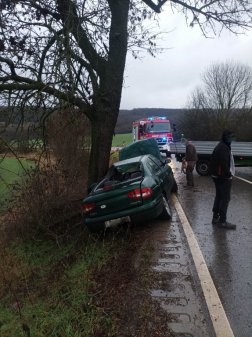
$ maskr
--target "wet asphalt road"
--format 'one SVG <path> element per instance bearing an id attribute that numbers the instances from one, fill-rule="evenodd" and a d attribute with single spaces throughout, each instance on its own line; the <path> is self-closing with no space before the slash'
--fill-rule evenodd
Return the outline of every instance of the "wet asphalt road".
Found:
<path id="1" fill-rule="evenodd" d="M 252 337 L 252 185 L 237 178 L 233 179 L 231 198 L 229 206 L 227 220 L 237 225 L 237 230 L 229 230 L 221 229 L 211 224 L 212 216 L 212 209 L 215 193 L 215 189 L 211 177 L 203 177 L 194 172 L 195 189 L 191 190 L 187 190 L 182 187 L 186 180 L 185 175 L 180 173 L 181 163 L 176 162 L 173 157 L 171 165 L 173 167 L 175 176 L 179 186 L 178 197 L 191 225 L 216 287 L 235 337 Z M 240 167 L 236 169 L 236 175 L 252 182 L 252 167 Z"/>

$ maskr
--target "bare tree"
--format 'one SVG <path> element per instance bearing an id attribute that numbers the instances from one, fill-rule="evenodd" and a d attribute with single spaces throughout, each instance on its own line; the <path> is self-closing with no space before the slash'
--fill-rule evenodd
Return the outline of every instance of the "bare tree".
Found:
<path id="1" fill-rule="evenodd" d="M 0 60 L 0 105 L 8 107 L 8 117 L 13 113 L 20 113 L 22 123 L 27 115 L 37 113 L 42 125 L 54 111 L 71 106 L 88 117 L 92 128 L 92 146 L 89 167 L 89 183 L 96 181 L 104 175 L 108 167 L 111 144 L 120 104 L 126 56 L 128 49 L 137 59 L 139 50 L 144 49 L 154 56 L 157 49 L 155 40 L 158 34 L 152 32 L 145 23 L 146 20 L 156 19 L 156 14 L 161 12 L 168 0 L 2 0 L 0 4 L 0 49 L 1 53 Z M 227 1 L 207 1 L 189 0 L 185 1 L 171 0 L 169 4 L 171 8 L 184 14 L 189 26 L 198 25 L 205 36 L 220 31 L 224 28 L 235 34 L 242 33 L 251 27 L 252 9 L 251 0 Z"/>
<path id="2" fill-rule="evenodd" d="M 225 62 L 215 62 L 205 70 L 201 77 L 203 82 L 202 87 L 196 87 L 189 96 L 185 112 L 180 121 L 180 127 L 190 132 L 188 128 L 197 114 L 197 126 L 201 127 L 202 123 L 209 126 L 205 129 L 207 140 L 215 140 L 219 138 L 220 134 L 225 128 L 232 127 L 232 130 L 238 130 L 241 122 L 246 129 L 247 123 L 252 117 L 252 69 L 248 66 L 240 63 L 230 62 Z M 200 138 L 198 132 L 196 137 Z M 239 137 L 243 138 L 241 133 Z"/>
<path id="3" fill-rule="evenodd" d="M 202 76 L 203 81 L 205 86 L 204 89 L 212 108 L 217 109 L 215 110 L 230 111 L 237 108 L 242 109 L 252 105 L 252 69 L 248 66 L 244 65 L 240 63 L 228 62 L 228 61 L 224 63 L 214 63 L 208 68 L 206 70 Z"/>

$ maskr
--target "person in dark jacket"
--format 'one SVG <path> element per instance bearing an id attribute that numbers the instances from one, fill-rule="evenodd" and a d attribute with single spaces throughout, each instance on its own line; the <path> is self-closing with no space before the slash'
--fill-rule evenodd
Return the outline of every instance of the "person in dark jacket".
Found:
<path id="1" fill-rule="evenodd" d="M 186 145 L 186 154 L 184 158 L 183 157 L 183 161 L 187 163 L 186 172 L 187 184 L 183 187 L 188 188 L 194 187 L 193 171 L 196 163 L 198 159 L 196 149 L 194 145 L 185 138 L 183 138 L 182 137 L 181 142 L 185 147 Z"/>
<path id="2" fill-rule="evenodd" d="M 226 221 L 226 217 L 231 193 L 232 179 L 235 174 L 234 159 L 231 150 L 231 144 L 233 141 L 235 136 L 230 130 L 225 130 L 222 135 L 222 140 L 215 148 L 212 154 L 211 158 L 210 169 L 211 175 L 215 184 L 216 192 L 213 209 L 213 215 L 212 224 L 217 226 L 221 228 L 234 229 L 236 228 L 236 226 Z"/>

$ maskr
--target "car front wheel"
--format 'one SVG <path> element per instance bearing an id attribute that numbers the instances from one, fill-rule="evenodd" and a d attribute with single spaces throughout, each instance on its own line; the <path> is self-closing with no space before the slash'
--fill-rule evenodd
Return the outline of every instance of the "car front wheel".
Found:
<path id="1" fill-rule="evenodd" d="M 159 217 L 160 219 L 165 220 L 170 220 L 172 216 L 172 214 L 171 209 L 167 200 L 164 194 L 163 195 L 163 210 Z"/>
<path id="2" fill-rule="evenodd" d="M 176 193 L 178 190 L 178 186 L 176 180 L 174 179 L 173 185 L 171 191 L 172 193 Z"/>

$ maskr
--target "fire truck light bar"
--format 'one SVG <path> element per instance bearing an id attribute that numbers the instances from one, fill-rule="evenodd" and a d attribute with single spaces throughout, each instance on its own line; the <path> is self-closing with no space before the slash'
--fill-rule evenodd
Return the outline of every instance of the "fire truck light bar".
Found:
<path id="1" fill-rule="evenodd" d="M 165 117 L 149 117 L 148 120 L 158 120 L 159 119 L 164 120 L 168 119 Z M 145 120 L 144 118 L 143 120 Z"/>

